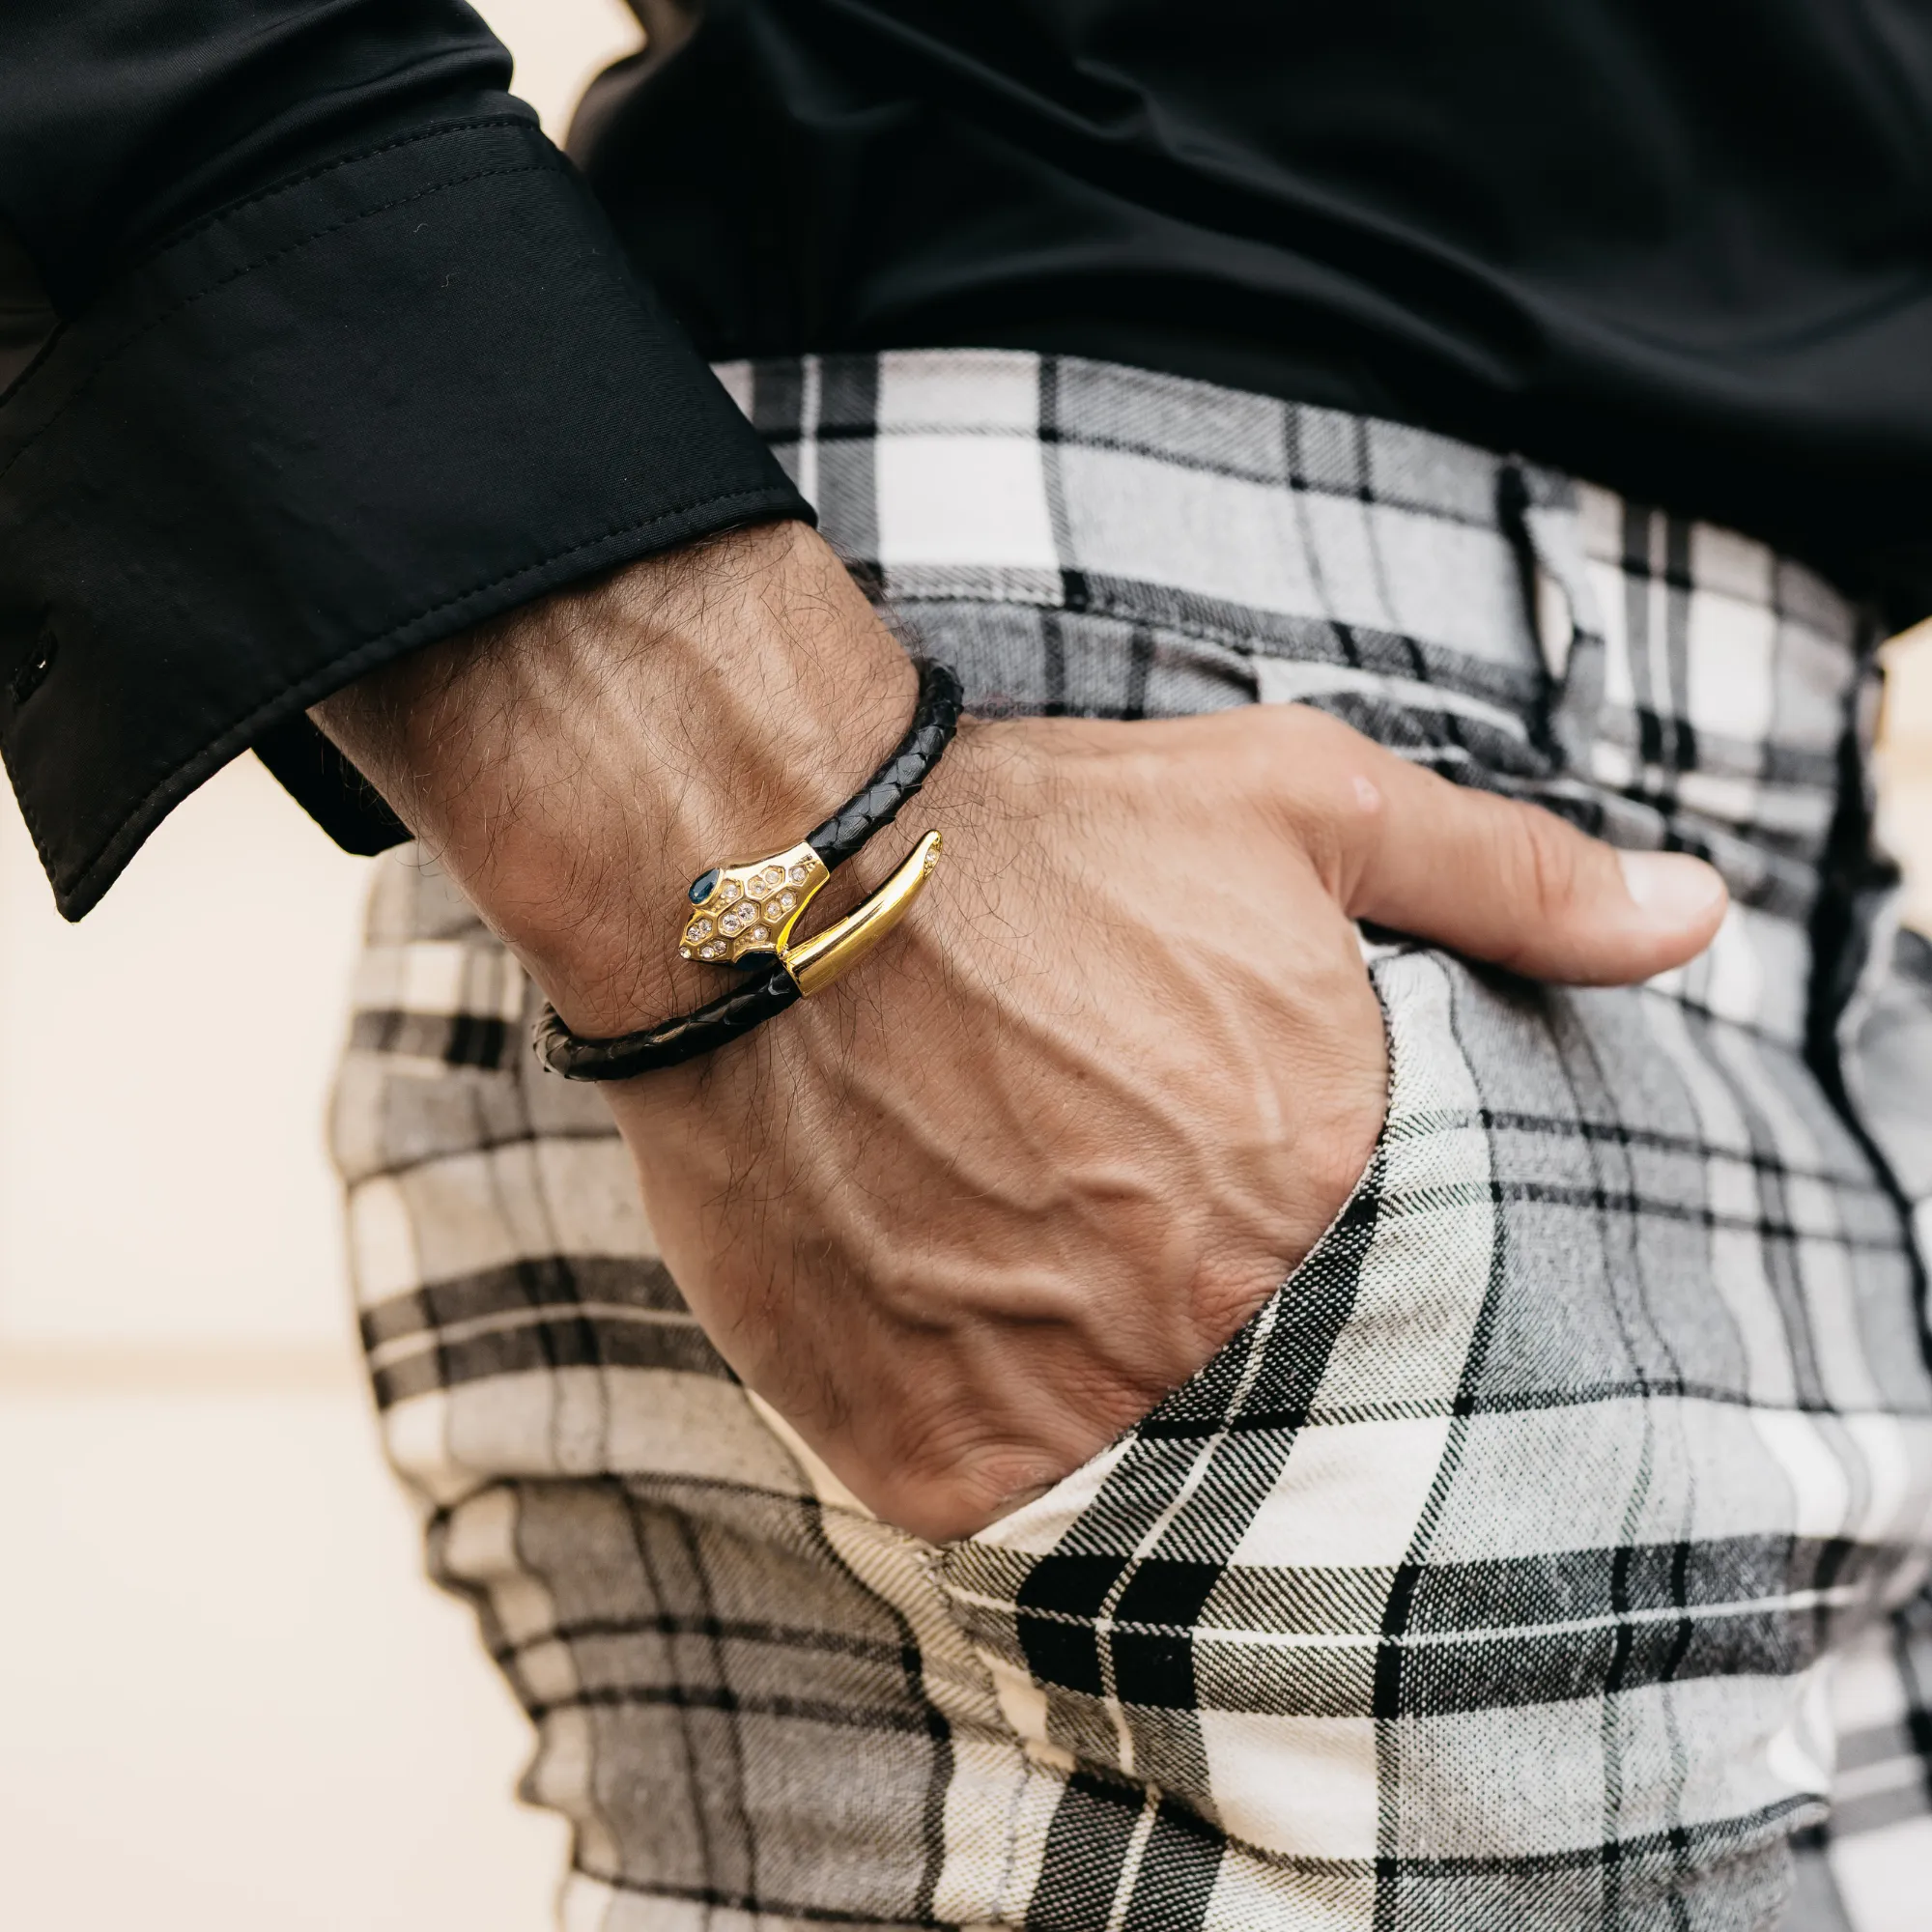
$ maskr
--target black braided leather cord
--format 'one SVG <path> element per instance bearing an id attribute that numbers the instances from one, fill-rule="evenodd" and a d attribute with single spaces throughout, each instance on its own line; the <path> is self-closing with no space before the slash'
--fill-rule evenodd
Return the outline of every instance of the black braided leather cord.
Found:
<path id="1" fill-rule="evenodd" d="M 902 808 L 918 793 L 954 734 L 963 699 L 959 679 L 950 667 L 925 660 L 919 660 L 920 681 L 915 713 L 904 738 L 863 789 L 806 838 L 830 871 L 857 853 L 875 833 L 891 824 Z"/>
<path id="2" fill-rule="evenodd" d="M 586 1038 L 575 1035 L 547 1005 L 534 1032 L 533 1046 L 549 1070 L 579 1081 L 616 1081 L 674 1065 L 717 1049 L 765 1022 L 803 996 L 784 966 L 777 963 L 760 979 L 655 1027 L 607 1038 Z M 830 871 L 855 854 L 918 793 L 954 734 L 963 698 L 960 683 L 950 667 L 921 659 L 918 702 L 905 737 L 860 792 L 810 835 L 807 839 Z"/>
<path id="3" fill-rule="evenodd" d="M 670 1066 L 712 1051 L 756 1027 L 803 997 L 785 967 L 775 964 L 765 977 L 656 1027 L 609 1038 L 587 1038 L 573 1035 L 554 1009 L 547 1005 L 535 1031 L 534 1047 L 546 1066 L 574 1080 L 613 1081 Z"/>

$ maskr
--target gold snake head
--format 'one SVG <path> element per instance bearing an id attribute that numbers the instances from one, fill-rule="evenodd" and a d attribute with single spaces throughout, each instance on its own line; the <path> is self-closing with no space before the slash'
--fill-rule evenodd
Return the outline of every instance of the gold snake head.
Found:
<path id="1" fill-rule="evenodd" d="M 830 878 L 828 869 L 811 845 L 801 843 L 783 852 L 745 864 L 710 868 L 692 883 L 688 895 L 696 908 L 680 935 L 680 956 L 708 963 L 730 964 L 751 953 L 778 953 L 807 903 Z"/>

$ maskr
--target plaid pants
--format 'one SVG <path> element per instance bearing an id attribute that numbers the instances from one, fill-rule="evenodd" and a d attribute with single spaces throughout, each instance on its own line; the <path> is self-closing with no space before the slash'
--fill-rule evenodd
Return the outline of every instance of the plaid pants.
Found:
<path id="1" fill-rule="evenodd" d="M 1128 1434 L 1021 1512 L 960 1543 L 929 1546 L 871 1519 L 718 1359 L 658 1258 L 599 1097 L 540 1075 L 524 1044 L 533 989 L 445 882 L 410 854 L 383 864 L 335 1114 L 363 1334 L 389 1456 L 426 1506 L 432 1573 L 465 1597 L 539 1736 L 526 1794 L 573 1821 L 577 1855 L 559 1907 L 569 1932 L 988 1924 L 1082 1932 L 1780 1927 L 1799 1932 L 1900 1932 L 1932 1924 L 1932 1400 L 1919 1306 L 1932 1226 L 1932 947 L 1890 928 L 1887 867 L 1870 847 L 1864 766 L 1875 678 L 1856 615 L 1814 577 L 1749 541 L 1421 432 L 1074 359 L 952 351 L 735 366 L 722 373 L 850 554 L 965 682 L 976 710 L 1145 718 L 1262 701 L 1312 702 L 1458 781 L 1547 804 L 1622 845 L 1695 849 L 1724 869 L 1737 904 L 1706 956 L 1639 989 L 1553 989 L 1391 939 L 1367 946 L 1393 1053 L 1387 1124 L 1348 1208 L 1244 1330 Z"/>

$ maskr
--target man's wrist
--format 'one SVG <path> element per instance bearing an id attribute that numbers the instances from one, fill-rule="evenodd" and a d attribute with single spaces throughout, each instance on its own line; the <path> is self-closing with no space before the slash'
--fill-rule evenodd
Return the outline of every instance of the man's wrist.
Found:
<path id="1" fill-rule="evenodd" d="M 827 547 L 801 525 L 743 532 L 632 567 L 414 655 L 317 707 L 316 716 L 530 967 L 578 1033 L 620 1033 L 715 994 L 716 973 L 676 959 L 682 887 L 709 865 L 792 844 L 861 782 L 905 728 L 916 680 L 908 661 Z"/>

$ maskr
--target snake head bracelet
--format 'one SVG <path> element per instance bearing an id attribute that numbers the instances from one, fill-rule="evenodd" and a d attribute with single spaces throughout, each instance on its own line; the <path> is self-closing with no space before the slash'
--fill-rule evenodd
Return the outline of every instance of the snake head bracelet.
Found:
<path id="1" fill-rule="evenodd" d="M 622 1080 L 709 1052 L 774 1016 L 794 1001 L 828 988 L 883 940 L 907 914 L 932 871 L 943 845 L 939 832 L 928 830 L 882 885 L 854 910 L 808 939 L 793 940 L 799 919 L 834 870 L 888 823 L 923 784 L 956 730 L 962 693 L 950 668 L 922 660 L 918 706 L 905 737 L 862 791 L 802 841 L 777 853 L 745 863 L 712 867 L 692 882 L 676 950 L 684 960 L 740 968 L 751 982 L 687 1014 L 634 1033 L 601 1040 L 577 1037 L 550 1008 L 538 1024 L 534 1044 L 546 1065 L 570 1079 Z"/>
<path id="2" fill-rule="evenodd" d="M 809 841 L 748 865 L 712 868 L 694 881 L 688 895 L 697 908 L 685 926 L 678 951 L 683 958 L 737 965 L 755 954 L 772 953 L 806 996 L 821 991 L 852 968 L 902 920 L 929 877 L 942 849 L 941 834 L 929 830 L 879 889 L 852 912 L 812 937 L 793 945 L 790 935 L 810 900 L 831 877 L 829 869 Z"/>

